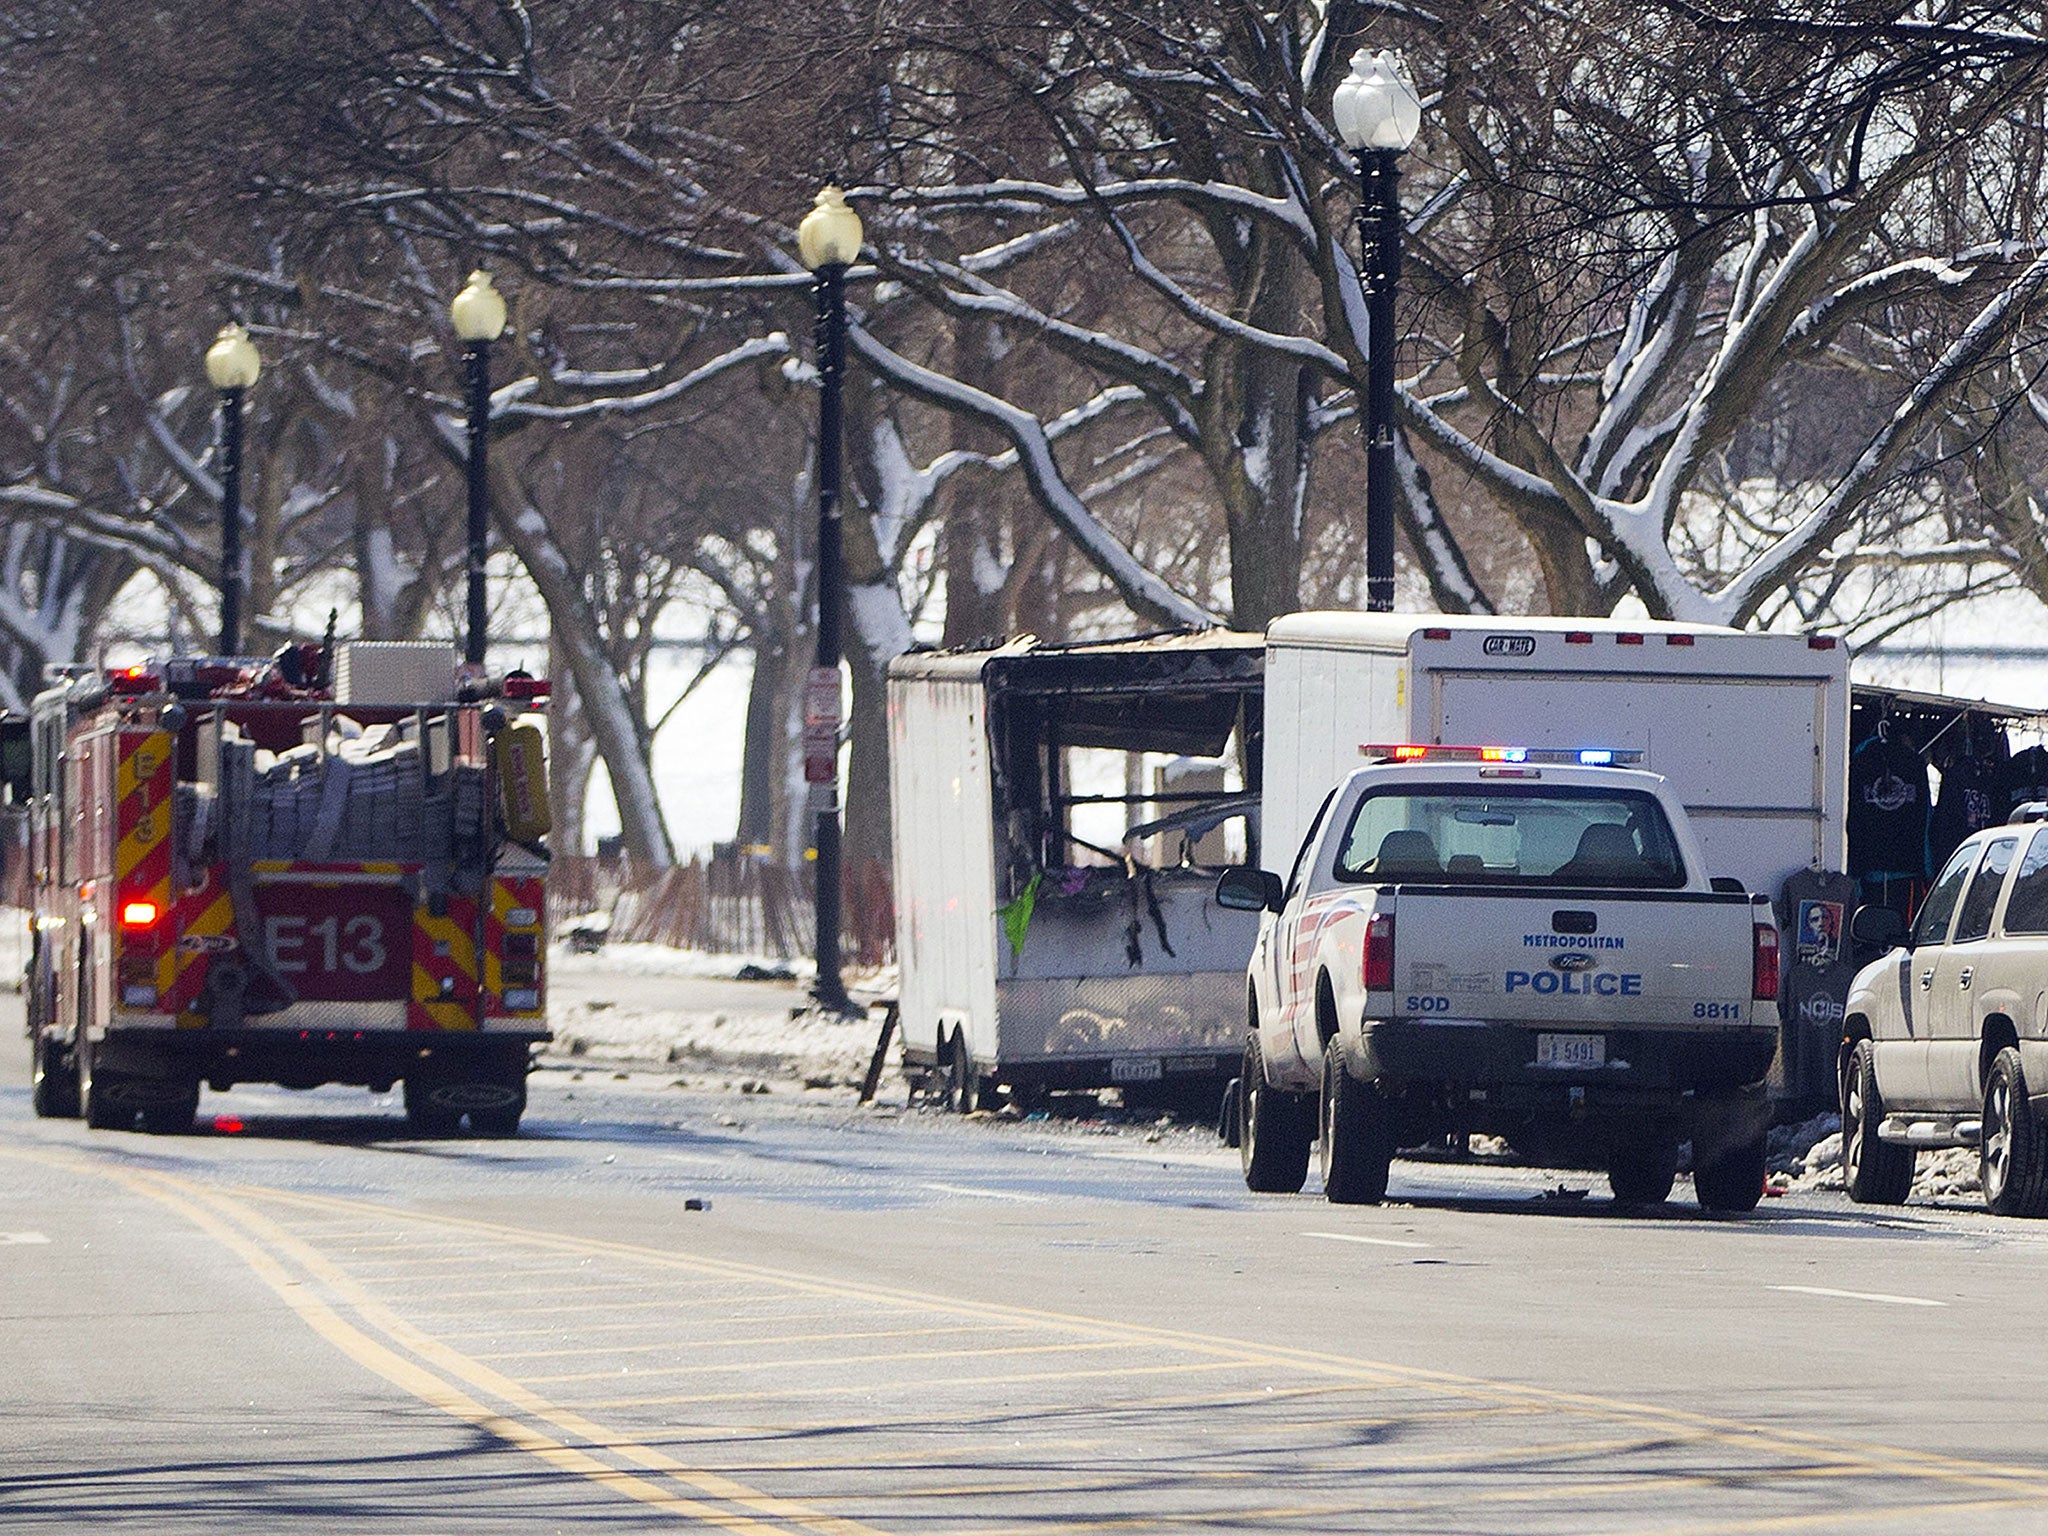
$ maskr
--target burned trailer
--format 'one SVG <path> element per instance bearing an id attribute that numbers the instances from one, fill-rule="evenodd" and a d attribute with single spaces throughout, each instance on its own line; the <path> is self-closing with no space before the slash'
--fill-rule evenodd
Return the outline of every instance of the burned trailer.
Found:
<path id="1" fill-rule="evenodd" d="M 1057 646 L 1025 638 L 990 649 L 906 654 L 891 664 L 888 687 L 897 936 L 904 1063 L 911 1080 L 962 1111 L 989 1104 L 1002 1089 L 1025 1101 L 1050 1090 L 1121 1087 L 1129 1098 L 1213 1108 L 1242 1051 L 1245 968 L 1257 933 L 1256 915 L 1224 910 L 1213 900 L 1216 870 L 1256 855 L 1264 645 L 1259 635 L 1210 631 Z"/>

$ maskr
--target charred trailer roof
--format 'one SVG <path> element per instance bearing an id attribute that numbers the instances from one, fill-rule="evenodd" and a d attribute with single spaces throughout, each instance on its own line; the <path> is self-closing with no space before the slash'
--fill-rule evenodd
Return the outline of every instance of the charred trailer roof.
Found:
<path id="1" fill-rule="evenodd" d="M 1039 720 L 1063 746 L 1203 757 L 1218 756 L 1243 719 L 1245 702 L 1261 697 L 1264 671 L 1264 638 L 1257 634 L 1214 630 L 1072 644 L 1045 644 L 1028 637 L 989 649 L 911 653 L 894 660 L 890 677 L 979 681 L 987 693 L 991 715 Z"/>

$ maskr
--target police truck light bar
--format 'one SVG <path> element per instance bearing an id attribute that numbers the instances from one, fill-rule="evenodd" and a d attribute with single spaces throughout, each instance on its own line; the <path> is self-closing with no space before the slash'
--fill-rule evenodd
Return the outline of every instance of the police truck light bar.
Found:
<path id="1" fill-rule="evenodd" d="M 1536 748 L 1493 746 L 1460 746 L 1433 744 L 1367 744 L 1360 745 L 1361 756 L 1384 761 L 1419 762 L 1541 763 L 1596 766 L 1628 766 L 1643 763 L 1645 753 L 1639 749 L 1588 748 Z"/>

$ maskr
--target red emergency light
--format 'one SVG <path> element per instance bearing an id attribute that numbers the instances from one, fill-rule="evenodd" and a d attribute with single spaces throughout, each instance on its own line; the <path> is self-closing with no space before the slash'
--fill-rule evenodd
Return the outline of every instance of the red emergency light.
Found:
<path id="1" fill-rule="evenodd" d="M 134 900 L 123 903 L 120 912 L 120 924 L 124 929 L 145 929 L 155 926 L 160 914 L 157 904 L 149 900 Z"/>
<path id="2" fill-rule="evenodd" d="M 1398 762 L 1439 761 L 1502 764 L 1542 763 L 1589 766 L 1633 766 L 1645 761 L 1642 749 L 1620 748 L 1540 748 L 1429 744 L 1362 744 L 1359 749 L 1362 756 Z"/>
<path id="3" fill-rule="evenodd" d="M 504 680 L 503 695 L 508 698 L 526 699 L 549 698 L 551 691 L 548 680 L 527 675 L 510 675 Z"/>
<path id="4" fill-rule="evenodd" d="M 137 665 L 125 668 L 110 669 L 107 675 L 108 686 L 111 692 L 121 695 L 143 695 L 161 691 L 161 678 L 145 665 Z"/>

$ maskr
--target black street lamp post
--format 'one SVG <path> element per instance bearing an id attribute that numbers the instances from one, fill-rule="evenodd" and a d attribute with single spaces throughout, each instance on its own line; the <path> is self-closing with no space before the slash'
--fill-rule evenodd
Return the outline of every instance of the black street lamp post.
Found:
<path id="1" fill-rule="evenodd" d="M 838 188 L 827 186 L 798 228 L 799 250 L 805 265 L 815 273 L 816 345 L 821 388 L 818 442 L 818 609 L 815 658 L 805 691 L 805 776 L 814 809 L 816 968 L 813 996 L 820 1007 L 843 1013 L 851 1008 L 841 975 L 841 830 L 838 797 L 838 746 L 841 715 L 841 627 L 846 594 L 842 550 L 842 394 L 845 354 L 844 277 L 863 244 L 863 225 Z"/>
<path id="2" fill-rule="evenodd" d="M 254 385 L 260 373 L 260 358 L 245 328 L 233 322 L 223 326 L 205 355 L 204 367 L 220 398 L 221 439 L 220 620 L 219 655 L 236 656 L 241 646 L 241 607 L 246 583 L 242 538 L 241 477 L 243 403 L 246 390 Z"/>
<path id="3" fill-rule="evenodd" d="M 1362 48 L 1353 56 L 1350 73 L 1333 94 L 1333 113 L 1340 136 L 1356 157 L 1361 183 L 1361 282 L 1367 305 L 1369 355 L 1366 398 L 1367 494 L 1366 563 L 1368 611 L 1384 612 L 1393 610 L 1395 525 L 1395 305 L 1400 273 L 1402 228 L 1398 196 L 1399 156 L 1413 141 L 1420 122 L 1420 103 L 1398 54 L 1386 49 L 1375 55 Z"/>
<path id="4" fill-rule="evenodd" d="M 466 394 L 467 550 L 467 629 L 464 660 L 472 668 L 481 668 L 485 660 L 487 615 L 485 578 L 489 532 L 487 463 L 490 405 L 489 347 L 504 331 L 507 311 L 504 299 L 484 270 L 471 271 L 465 286 L 450 305 L 451 321 L 464 346 Z"/>

